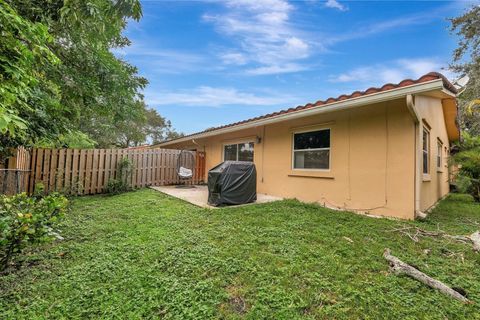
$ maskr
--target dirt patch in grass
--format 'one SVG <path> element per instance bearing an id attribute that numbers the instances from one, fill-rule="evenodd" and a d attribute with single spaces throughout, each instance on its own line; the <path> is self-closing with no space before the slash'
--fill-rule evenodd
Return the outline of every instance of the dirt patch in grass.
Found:
<path id="1" fill-rule="evenodd" d="M 221 309 L 225 309 L 225 308 L 232 312 L 236 313 L 240 315 L 246 314 L 250 307 L 243 296 L 243 294 L 239 288 L 235 286 L 230 286 L 226 288 L 226 291 L 228 295 L 228 301 L 226 306 L 224 303 L 222 307 L 221 305 Z"/>

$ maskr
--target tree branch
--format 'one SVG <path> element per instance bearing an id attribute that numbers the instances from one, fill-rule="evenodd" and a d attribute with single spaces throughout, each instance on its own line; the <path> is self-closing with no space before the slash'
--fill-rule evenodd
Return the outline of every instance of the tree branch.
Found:
<path id="1" fill-rule="evenodd" d="M 389 249 L 385 249 L 383 256 L 389 263 L 391 270 L 396 274 L 405 274 L 422 283 L 430 287 L 438 290 L 443 293 L 452 297 L 455 299 L 465 303 L 472 303 L 471 301 L 461 294 L 453 289 L 449 287 L 440 281 L 432 278 L 415 268 L 407 264 L 400 260 L 396 257 L 391 254 Z"/>

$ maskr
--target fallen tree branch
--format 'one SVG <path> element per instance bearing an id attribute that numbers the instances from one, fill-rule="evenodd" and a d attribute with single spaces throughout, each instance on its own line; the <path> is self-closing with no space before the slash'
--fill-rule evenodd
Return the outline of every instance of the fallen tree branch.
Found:
<path id="1" fill-rule="evenodd" d="M 469 236 L 469 238 L 473 243 L 473 249 L 477 252 L 479 252 L 480 250 L 480 231 L 477 231 L 475 232 Z"/>
<path id="2" fill-rule="evenodd" d="M 400 260 L 396 257 L 391 254 L 389 249 L 385 249 L 383 256 L 389 263 L 391 270 L 396 274 L 405 274 L 424 284 L 456 299 L 462 302 L 471 303 L 471 301 L 461 294 L 443 283 L 442 282 L 432 278 L 415 268 L 407 264 Z"/>
<path id="3" fill-rule="evenodd" d="M 473 248 L 475 252 L 480 252 L 480 231 L 477 231 L 472 234 L 468 236 L 451 235 L 439 229 L 436 231 L 430 231 L 415 227 L 411 227 L 404 227 L 391 230 L 389 231 L 394 232 L 398 232 L 406 236 L 415 242 L 419 242 L 421 237 L 440 237 L 454 240 L 459 242 L 466 243 L 473 243 Z"/>

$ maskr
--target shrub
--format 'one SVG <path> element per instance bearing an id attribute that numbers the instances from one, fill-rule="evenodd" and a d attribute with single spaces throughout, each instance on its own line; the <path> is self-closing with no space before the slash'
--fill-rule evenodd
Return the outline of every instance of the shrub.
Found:
<path id="1" fill-rule="evenodd" d="M 125 192 L 129 190 L 129 188 L 123 181 L 116 179 L 110 179 L 107 183 L 106 187 L 105 188 L 106 193 L 111 194 L 119 194 L 123 192 Z"/>
<path id="2" fill-rule="evenodd" d="M 82 194 L 84 190 L 84 187 L 82 182 L 81 182 L 79 177 L 74 177 L 68 186 L 63 188 L 62 193 L 70 197 L 73 196 L 77 196 Z"/>
<path id="3" fill-rule="evenodd" d="M 471 179 L 467 177 L 462 175 L 458 175 L 455 182 L 456 186 L 456 190 L 460 193 L 469 193 L 472 184 L 470 180 Z"/>
<path id="4" fill-rule="evenodd" d="M 116 179 L 110 179 L 107 183 L 105 191 L 110 194 L 117 194 L 128 191 L 132 189 L 130 184 L 131 176 L 133 169 L 133 165 L 131 161 L 127 158 L 122 158 L 119 162 L 117 168 L 117 175 Z"/>
<path id="5" fill-rule="evenodd" d="M 453 163 L 457 164 L 459 168 L 458 178 L 460 178 L 462 188 L 473 196 L 476 201 L 480 201 L 480 136 L 472 136 L 467 133 L 463 133 L 463 142 L 459 146 L 459 152 L 452 156 Z"/>
<path id="6" fill-rule="evenodd" d="M 52 228 L 57 221 L 64 216 L 68 205 L 68 200 L 62 195 L 55 193 L 45 196 L 39 194 L 29 197 L 25 192 L 14 196 L 0 196 L 0 271 L 4 271 L 8 267 L 14 256 L 21 254 L 26 247 L 36 244 L 53 240 L 61 237 Z"/>

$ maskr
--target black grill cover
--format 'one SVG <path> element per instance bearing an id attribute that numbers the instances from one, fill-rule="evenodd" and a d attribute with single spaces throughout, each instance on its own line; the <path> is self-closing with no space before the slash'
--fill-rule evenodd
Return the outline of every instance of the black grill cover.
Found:
<path id="1" fill-rule="evenodd" d="M 252 162 L 240 161 L 226 161 L 209 170 L 208 176 L 208 189 L 209 193 L 208 198 L 208 203 L 213 206 L 230 205 L 242 204 L 254 202 L 257 198 L 256 193 L 256 171 L 255 166 Z"/>

